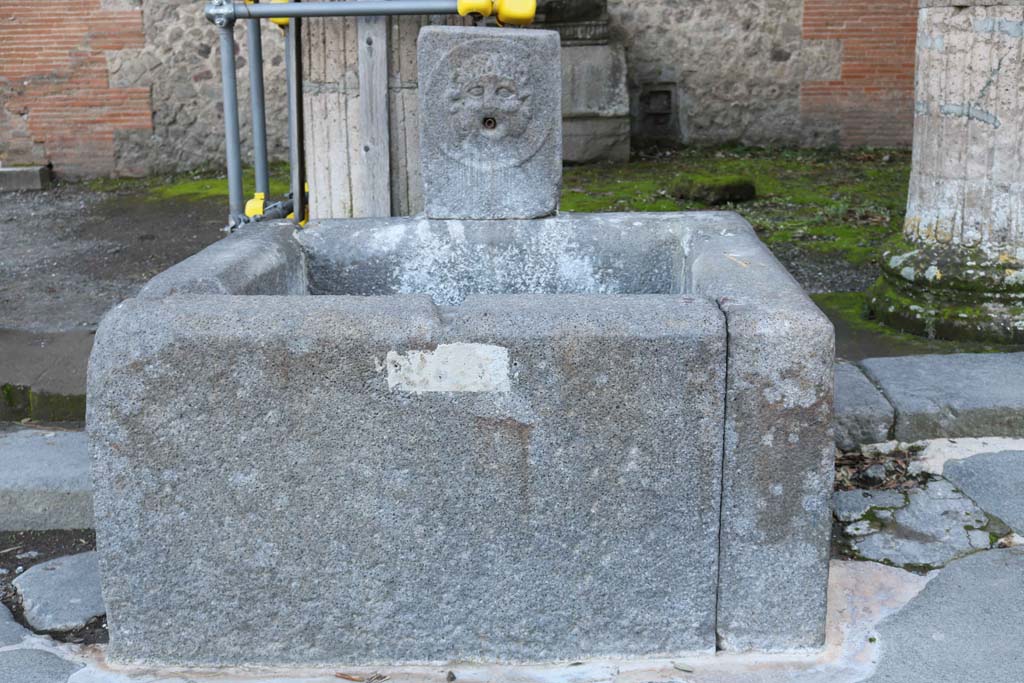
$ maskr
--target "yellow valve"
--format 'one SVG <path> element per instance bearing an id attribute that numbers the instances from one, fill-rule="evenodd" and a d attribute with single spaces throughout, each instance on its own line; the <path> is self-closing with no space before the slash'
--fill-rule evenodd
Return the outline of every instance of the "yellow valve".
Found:
<path id="1" fill-rule="evenodd" d="M 484 17 L 491 16 L 494 6 L 494 0 L 458 0 L 457 5 L 457 11 L 460 16 L 465 16 L 468 14 L 477 14 Z"/>
<path id="2" fill-rule="evenodd" d="M 305 193 L 307 197 L 307 201 L 305 202 L 303 219 L 298 224 L 299 227 L 305 227 L 309 220 L 309 206 L 308 201 L 309 183 L 305 181 L 304 186 Z M 294 220 L 294 211 L 286 216 L 286 219 Z"/>
<path id="3" fill-rule="evenodd" d="M 271 18 L 270 21 L 283 29 L 289 25 L 289 18 L 285 17 L 278 17 L 276 18 Z M 286 3 L 292 0 L 270 0 L 271 3 Z"/>
<path id="4" fill-rule="evenodd" d="M 528 26 L 533 22 L 536 12 L 536 0 L 494 0 L 496 18 L 499 25 L 504 25 L 508 24 L 518 26 Z"/>
<path id="5" fill-rule="evenodd" d="M 253 198 L 247 201 L 245 207 L 245 216 L 250 217 L 260 216 L 264 213 L 265 201 L 265 193 L 257 192 L 253 194 Z"/>

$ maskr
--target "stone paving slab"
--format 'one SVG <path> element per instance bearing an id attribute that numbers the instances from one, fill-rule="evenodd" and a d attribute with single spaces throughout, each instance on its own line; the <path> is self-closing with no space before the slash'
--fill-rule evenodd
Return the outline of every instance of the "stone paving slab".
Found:
<path id="1" fill-rule="evenodd" d="M 76 431 L 49 431 L 30 429 L 20 429 L 0 433 L 0 530 L 8 531 L 91 528 L 93 524 L 93 511 L 88 448 L 85 432 Z"/>
<path id="2" fill-rule="evenodd" d="M 835 516 L 839 521 L 852 522 L 861 518 L 870 510 L 874 508 L 892 509 L 907 506 L 907 495 L 899 491 L 891 490 L 876 491 L 859 489 L 838 491 L 833 494 L 833 508 Z"/>
<path id="3" fill-rule="evenodd" d="M 66 683 L 71 675 L 76 671 L 82 668 L 81 664 L 65 660 L 49 652 L 36 649 L 17 649 L 19 650 L 0 651 L 0 683 Z"/>
<path id="4" fill-rule="evenodd" d="M 911 568 L 939 567 L 959 557 L 991 547 L 993 540 L 985 529 L 989 523 L 988 515 L 968 498 L 955 490 L 952 484 L 941 479 L 929 483 L 926 487 L 910 490 L 907 494 L 907 505 L 894 509 L 873 509 L 870 516 L 846 526 L 846 531 L 852 538 L 852 547 L 859 557 Z"/>
<path id="5" fill-rule="evenodd" d="M 21 642 L 30 632 L 15 621 L 13 616 L 9 610 L 4 605 L 0 604 L 0 647 L 10 646 Z"/>
<path id="6" fill-rule="evenodd" d="M 1001 452 L 980 454 L 969 458 L 947 462 L 944 468 L 944 476 L 989 513 L 998 517 L 1018 533 L 1024 534 L 1024 451 L 1003 451 Z"/>
<path id="7" fill-rule="evenodd" d="M 1024 661 L 1020 650 L 1024 634 L 1024 550 L 1014 548 L 979 553 L 953 563 L 941 572 L 905 608 L 882 623 L 877 630 L 883 656 L 871 683 L 933 683 L 940 681 L 999 683 L 1018 683 L 1024 679 Z"/>
<path id="8" fill-rule="evenodd" d="M 35 631 L 68 631 L 82 627 L 93 618 L 103 615 L 105 611 L 100 585 L 98 555 L 94 551 L 59 558 L 33 566 L 14 580 L 13 584 L 23 602 L 25 619 Z"/>
<path id="9" fill-rule="evenodd" d="M 856 365 L 839 361 L 835 367 L 835 437 L 837 446 L 843 450 L 854 450 L 858 445 L 881 442 L 886 440 L 893 425 L 895 417 L 894 409 L 880 392 Z"/>
<path id="10" fill-rule="evenodd" d="M 966 354 L 932 355 L 866 359 L 860 363 L 867 375 L 884 393 L 896 410 L 894 437 L 904 442 L 941 437 L 980 436 L 1024 436 L 1024 353 Z"/>

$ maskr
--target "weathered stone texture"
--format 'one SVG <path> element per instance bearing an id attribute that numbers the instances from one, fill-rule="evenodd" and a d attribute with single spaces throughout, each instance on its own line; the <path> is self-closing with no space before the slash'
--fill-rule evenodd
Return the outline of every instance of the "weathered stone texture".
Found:
<path id="1" fill-rule="evenodd" d="M 1002 354 L 951 354 L 867 359 L 860 363 L 873 382 L 883 390 L 897 412 L 893 437 L 906 442 L 940 437 L 995 436 L 1024 436 L 1024 395 L 1019 388 L 1024 385 L 1024 353 Z"/>
<path id="2" fill-rule="evenodd" d="M 1024 604 L 1024 550 L 1016 547 L 979 553 L 951 564 L 930 581 L 921 593 L 904 608 L 878 625 L 878 635 L 884 654 L 870 683 L 934 683 L 938 677 L 951 681 L 981 681 L 1010 683 L 1021 679 L 1021 662 L 1014 645 L 1024 640 L 1024 621 L 1020 617 Z"/>
<path id="3" fill-rule="evenodd" d="M 212 164 L 223 165 L 224 141 L 217 28 L 203 17 L 202 4 L 187 0 L 146 0 L 142 11 L 145 36 L 145 47 L 107 53 L 110 86 L 126 88 L 150 87 L 153 111 L 152 130 L 121 131 L 115 138 L 116 173 L 134 175 L 140 172 L 183 171 Z M 281 31 L 269 22 L 263 22 L 262 26 L 269 154 L 272 159 L 285 159 L 287 155 L 287 122 L 284 69 L 284 43 Z M 235 31 L 243 161 L 251 164 L 251 119 L 249 112 L 247 33 L 244 21 L 240 21 Z"/>
<path id="4" fill-rule="evenodd" d="M 855 450 L 859 445 L 879 443 L 887 440 L 894 423 L 895 415 L 893 407 L 857 366 L 849 363 L 837 362 L 835 368 L 835 437 L 837 446 L 843 450 Z"/>
<path id="5" fill-rule="evenodd" d="M 832 429 L 834 334 L 832 325 L 749 228 L 727 224 L 696 234 L 688 252 L 687 280 L 692 291 L 716 299 L 725 313 L 730 337 L 723 475 L 721 548 L 718 619 L 719 647 L 729 650 L 770 650 L 819 646 L 823 643 L 835 448 Z"/>
<path id="6" fill-rule="evenodd" d="M 511 32 L 501 29 L 441 27 L 426 27 L 421 31 L 418 48 L 421 158 L 424 187 L 425 212 L 428 217 L 482 219 L 534 218 L 549 215 L 557 209 L 561 180 L 561 76 L 559 38 L 557 32 L 537 30 Z"/>
<path id="7" fill-rule="evenodd" d="M 128 301 L 103 321 L 90 369 L 90 433 L 96 450 L 98 521 L 112 634 L 110 657 L 122 661 L 213 664 L 547 659 L 713 648 L 725 330 L 721 313 L 710 303 L 686 297 L 475 296 L 450 313 L 446 325 L 425 296 L 387 297 L 172 297 L 158 302 Z M 508 390 L 417 393 L 388 387 L 395 355 L 467 342 L 507 349 Z M 203 628 L 177 628 L 188 616 Z"/>
<path id="8" fill-rule="evenodd" d="M 93 511 L 87 442 L 84 433 L 71 431 L 54 432 L 30 429 L 0 434 L 0 531 L 93 528 Z"/>
<path id="9" fill-rule="evenodd" d="M 1020 153 L 1020 132 L 1024 124 L 1024 100 L 1018 85 L 1024 77 L 1024 7 L 1019 3 L 924 3 L 919 22 L 913 166 L 904 234 L 912 241 L 981 248 L 992 258 L 1001 254 L 1022 262 L 1024 258 L 1024 159 Z"/>
<path id="10" fill-rule="evenodd" d="M 24 607 L 25 619 L 32 628 L 38 631 L 67 631 L 83 627 L 89 620 L 103 615 L 105 611 L 100 585 L 98 558 L 97 552 L 92 551 L 58 558 L 33 566 L 15 579 L 13 584 Z"/>
<path id="11" fill-rule="evenodd" d="M 562 117 L 563 157 L 566 162 L 583 163 L 601 160 L 628 161 L 630 154 L 630 104 L 627 86 L 627 71 L 625 50 L 619 43 L 605 44 L 562 45 Z"/>
<path id="12" fill-rule="evenodd" d="M 305 267 L 305 255 L 293 237 L 294 223 L 283 220 L 249 225 L 156 276 L 141 289 L 137 296 L 141 298 L 157 298 L 179 294 L 305 294 L 308 288 Z"/>
<path id="13" fill-rule="evenodd" d="M 1024 534 L 1024 497 L 1020 494 L 1024 489 L 1024 451 L 1002 451 L 975 455 L 964 459 L 947 462 L 942 470 L 944 476 L 986 511 L 998 517 L 1019 534 Z"/>
<path id="14" fill-rule="evenodd" d="M 680 141 L 708 143 L 739 142 L 754 144 L 838 143 L 834 132 L 831 137 L 801 122 L 800 89 L 803 81 L 829 81 L 839 77 L 842 50 L 839 41 L 803 41 L 801 23 L 802 0 L 762 0 L 756 3 L 738 3 L 728 0 L 693 3 L 663 0 L 609 0 L 608 7 L 613 34 L 623 39 L 627 51 L 635 133 L 641 136 L 648 134 L 641 116 L 641 98 L 645 85 L 664 87 L 674 92 L 678 105 L 678 118 L 673 124 Z"/>
<path id="15" fill-rule="evenodd" d="M 832 328 L 735 213 L 695 213 L 568 215 L 533 221 L 379 219 L 315 222 L 294 237 L 304 261 L 279 253 L 278 237 L 235 238 L 240 259 L 261 243 L 274 267 L 304 273 L 266 279 L 267 266 L 249 270 L 213 248 L 166 274 L 151 298 L 129 300 L 110 313 L 99 329 L 90 365 L 88 419 L 97 488 L 97 520 L 115 660 L 199 664 L 420 661 L 443 659 L 543 660 L 714 649 L 779 649 L 820 645 L 824 630 L 832 461 Z M 311 296 L 286 296 L 307 271 Z M 184 618 L 204 628 L 176 629 Z"/>

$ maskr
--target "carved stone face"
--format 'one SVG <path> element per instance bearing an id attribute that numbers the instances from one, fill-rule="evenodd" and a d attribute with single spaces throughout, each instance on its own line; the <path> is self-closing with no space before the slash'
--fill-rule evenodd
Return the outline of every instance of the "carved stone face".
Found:
<path id="1" fill-rule="evenodd" d="M 528 79 L 521 73 L 501 73 L 500 58 L 492 56 L 479 56 L 462 65 L 453 72 L 447 95 L 451 127 L 458 141 L 462 157 L 471 156 L 478 150 L 487 150 L 492 157 L 517 156 L 515 148 L 529 125 L 532 117 L 531 104 L 531 90 Z"/>
<path id="2" fill-rule="evenodd" d="M 440 122 L 444 129 L 434 136 L 445 155 L 463 164 L 482 169 L 491 169 L 522 165 L 535 154 L 549 133 L 550 123 L 545 116 L 537 116 L 537 100 L 530 68 L 532 55 L 512 41 L 481 39 L 470 41 L 451 50 L 431 76 L 429 87 L 431 92 L 442 94 L 440 98 L 428 100 L 432 120 Z"/>

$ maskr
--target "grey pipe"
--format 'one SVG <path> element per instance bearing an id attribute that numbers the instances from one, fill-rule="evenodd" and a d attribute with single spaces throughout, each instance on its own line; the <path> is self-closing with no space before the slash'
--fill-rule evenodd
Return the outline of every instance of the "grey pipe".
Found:
<path id="1" fill-rule="evenodd" d="M 219 28 L 220 39 L 223 100 L 227 171 L 229 194 L 229 225 L 234 225 L 244 219 L 244 196 L 242 178 L 239 123 L 234 47 L 233 26 L 227 25 Z"/>
<path id="2" fill-rule="evenodd" d="M 457 12 L 457 0 L 348 0 L 341 2 L 319 2 L 261 3 L 257 4 L 233 3 L 232 7 L 235 18 L 311 17 L 394 15 L 415 14 L 453 14 Z"/>
<path id="3" fill-rule="evenodd" d="M 305 173 L 303 147 L 302 98 L 301 79 L 302 74 L 301 61 L 301 19 L 292 17 L 289 22 L 286 31 L 286 73 L 288 108 L 289 158 L 291 177 L 291 188 L 294 211 L 294 221 L 297 225 L 303 220 L 305 212 Z"/>
<path id="4" fill-rule="evenodd" d="M 269 197 L 269 178 L 267 144 L 265 106 L 263 60 L 261 40 L 261 28 L 259 19 L 248 19 L 247 24 L 250 88 L 255 174 L 255 191 Z"/>

